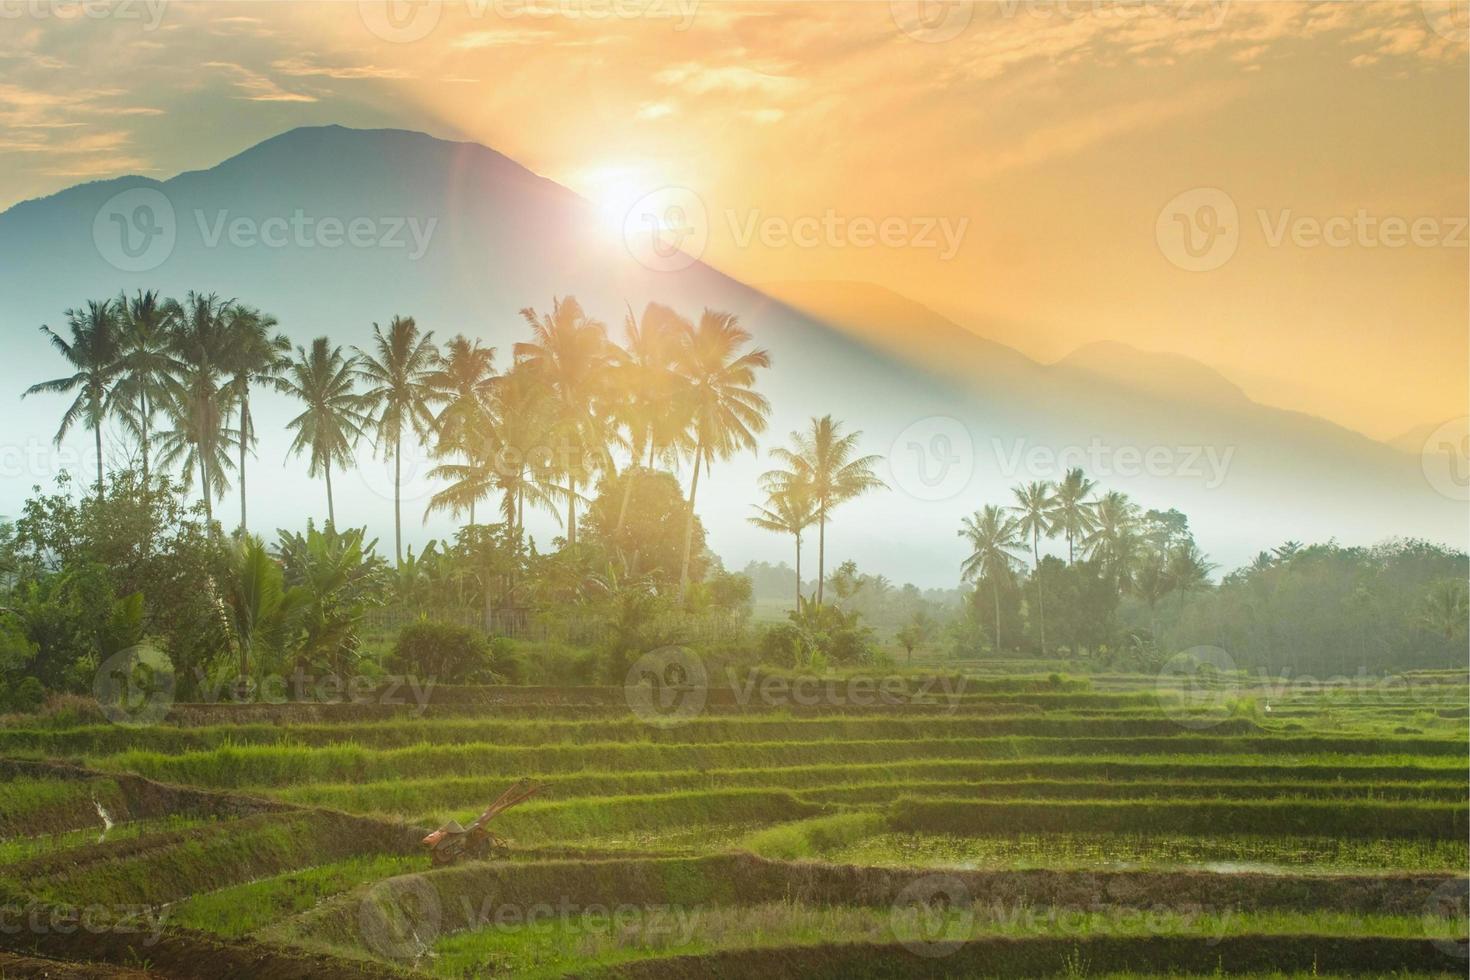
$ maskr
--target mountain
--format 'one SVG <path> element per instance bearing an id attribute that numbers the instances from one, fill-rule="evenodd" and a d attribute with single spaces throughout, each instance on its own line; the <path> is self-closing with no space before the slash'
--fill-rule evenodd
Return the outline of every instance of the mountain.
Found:
<path id="1" fill-rule="evenodd" d="M 986 502 L 1006 502 L 1014 482 L 1056 478 L 1069 465 L 1083 465 L 1107 487 L 1126 490 L 1148 507 L 1178 507 L 1189 514 L 1202 545 L 1227 567 L 1284 538 L 1368 541 L 1399 533 L 1459 542 L 1466 528 L 1463 508 L 1428 487 L 1415 459 L 1322 420 L 1257 405 L 1212 371 L 1184 358 L 1095 344 L 1049 366 L 981 337 L 900 296 L 862 283 L 779 283 L 757 290 L 697 261 L 668 271 L 642 264 L 587 200 L 487 148 L 409 132 L 328 127 L 291 130 L 209 168 L 158 181 L 138 176 L 84 184 L 0 213 L 0 327 L 8 339 L 0 389 L 12 393 L 0 513 L 15 513 L 33 483 L 48 484 L 58 469 L 79 469 L 90 441 L 80 435 L 48 448 L 63 404 L 59 397 L 17 398 L 28 384 L 61 374 L 62 365 L 35 330 L 40 323 L 58 326 L 67 307 L 145 287 L 178 296 L 191 289 L 239 298 L 275 315 L 296 344 L 325 333 L 341 344 L 366 344 L 372 323 L 408 314 L 442 340 L 462 331 L 497 347 L 502 368 L 526 330 L 517 311 L 572 294 L 618 336 L 625 311 L 658 300 L 695 317 L 706 306 L 735 313 L 774 358 L 760 385 L 773 407 L 760 458 L 750 454 L 716 465 L 699 495 L 711 545 L 732 568 L 751 560 L 790 560 L 788 540 L 753 532 L 745 521 L 770 449 L 813 415 L 832 414 L 863 434 L 863 450 L 885 456 L 890 489 L 838 509 L 828 532 L 829 558 L 928 586 L 952 586 L 964 553 L 955 533 L 961 516 Z M 271 490 L 252 499 L 253 530 L 295 526 L 324 510 L 323 491 L 287 453 L 281 427 L 293 407 L 264 394 L 252 408 L 263 439 L 250 485 Z M 389 468 L 361 447 L 359 477 L 337 485 L 339 518 L 391 535 Z M 451 532 L 448 520 L 416 521 L 432 488 L 422 457 L 406 459 L 405 529 L 415 541 Z M 109 430 L 106 454 L 116 463 L 128 454 L 127 440 Z M 532 529 L 543 543 L 557 528 L 544 516 Z"/>

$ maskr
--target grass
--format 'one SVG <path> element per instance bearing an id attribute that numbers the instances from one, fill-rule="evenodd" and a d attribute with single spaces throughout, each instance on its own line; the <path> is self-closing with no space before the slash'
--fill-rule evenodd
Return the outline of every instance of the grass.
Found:
<path id="1" fill-rule="evenodd" d="M 794 856 L 871 866 L 970 869 L 1002 868 L 1107 869 L 1129 868 L 1245 870 L 1268 870 L 1302 872 L 1381 872 L 1387 869 L 1465 873 L 1470 866 L 1470 853 L 1464 840 L 1369 840 L 1318 836 L 1258 835 L 1197 836 L 1184 834 L 1019 833 L 1002 836 L 969 836 L 887 832 L 843 842 L 829 848 L 809 847 Z M 758 839 L 752 838 L 747 844 L 756 850 Z"/>
<path id="2" fill-rule="evenodd" d="M 277 745 L 226 747 L 178 755 L 144 751 L 127 752 L 95 760 L 99 766 L 197 786 L 231 787 L 393 779 L 408 774 L 441 776 L 469 772 L 515 777 L 526 774 L 589 771 L 643 771 L 659 769 L 714 769 L 896 762 L 939 759 L 993 759 L 1066 756 L 1261 755 L 1305 763 L 1326 762 L 1339 754 L 1354 756 L 1388 756 L 1408 763 L 1465 768 L 1465 744 L 1456 740 L 1248 736 L 1244 737 L 1179 735 L 1165 738 L 1008 738 L 861 740 L 819 739 L 795 741 L 691 744 L 618 743 L 538 746 L 508 746 L 483 743 L 456 745 L 422 744 L 391 750 L 344 744 L 317 748 Z"/>
<path id="3" fill-rule="evenodd" d="M 324 899 L 367 882 L 421 870 L 426 862 L 421 855 L 389 855 L 376 854 L 355 857 L 332 863 L 298 868 L 233 886 L 195 893 L 169 908 L 169 924 L 205 931 L 229 938 L 245 937 L 290 916 L 306 911 Z"/>

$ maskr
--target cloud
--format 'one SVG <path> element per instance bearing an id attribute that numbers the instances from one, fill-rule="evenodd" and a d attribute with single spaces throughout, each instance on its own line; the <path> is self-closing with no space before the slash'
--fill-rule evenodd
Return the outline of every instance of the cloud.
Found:
<path id="1" fill-rule="evenodd" d="M 413 73 L 404 69 L 383 67 L 370 64 L 351 66 L 330 66 L 314 64 L 303 58 L 275 60 L 272 64 L 272 68 L 286 76 L 301 77 L 317 76 L 343 80 L 362 79 L 406 79 L 414 77 Z"/>
<path id="2" fill-rule="evenodd" d="M 235 87 L 245 93 L 243 98 L 248 101 L 275 102 L 318 102 L 317 98 L 312 95 L 284 90 L 266 75 L 232 62 L 213 61 L 204 63 L 201 67 L 218 69 L 234 77 Z"/>
<path id="3" fill-rule="evenodd" d="M 655 81 L 667 86 L 679 88 L 698 95 L 716 92 L 759 93 L 775 96 L 790 94 L 801 89 L 805 84 L 802 80 L 741 65 L 710 66 L 699 62 L 688 62 L 661 70 L 654 75 Z"/>

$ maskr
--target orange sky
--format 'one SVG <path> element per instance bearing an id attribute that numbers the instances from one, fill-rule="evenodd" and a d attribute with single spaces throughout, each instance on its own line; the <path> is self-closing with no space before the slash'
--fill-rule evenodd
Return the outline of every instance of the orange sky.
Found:
<path id="1" fill-rule="evenodd" d="M 667 185 L 692 189 L 702 206 L 707 260 L 744 280 L 851 279 L 875 281 L 1040 359 L 1054 359 L 1093 339 L 1186 353 L 1218 367 L 1260 401 L 1320 414 L 1380 438 L 1465 413 L 1467 398 L 1467 75 L 1464 4 L 1297 4 L 1216 0 L 1170 5 L 1139 0 L 1022 0 L 918 6 L 910 2 L 715 3 L 710 0 L 476 0 L 472 3 L 132 3 L 87 17 L 72 7 L 14 5 L 0 24 L 0 206 L 97 177 L 201 168 L 294 125 L 396 126 L 485 143 L 605 204 L 615 225 L 633 200 Z M 1345 235 L 1328 244 L 1313 238 L 1314 221 Z M 863 223 L 889 229 L 886 242 L 866 242 Z M 1186 227 L 1204 256 L 1181 252 Z"/>

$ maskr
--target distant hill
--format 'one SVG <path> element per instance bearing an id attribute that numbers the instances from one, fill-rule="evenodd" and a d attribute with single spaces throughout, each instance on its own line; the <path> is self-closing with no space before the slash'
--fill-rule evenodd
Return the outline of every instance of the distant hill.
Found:
<path id="1" fill-rule="evenodd" d="M 586 200 L 490 149 L 409 132 L 326 127 L 291 130 L 211 167 L 159 181 L 137 176 L 84 184 L 0 213 L 0 327 L 7 339 L 0 391 L 9 392 L 6 433 L 13 457 L 0 482 L 0 513 L 15 513 L 30 487 L 77 460 L 46 449 L 63 404 L 59 397 L 18 398 L 22 388 L 63 368 L 35 330 L 40 323 L 59 324 L 65 308 L 143 286 L 178 296 L 190 288 L 240 298 L 271 312 L 298 344 L 323 333 L 344 344 L 366 344 L 371 324 L 409 313 L 441 340 L 463 331 L 498 347 L 501 367 L 525 329 L 516 311 L 573 294 L 619 336 L 625 310 L 659 300 L 694 316 L 706 306 L 735 312 L 775 359 L 761 386 L 774 405 L 763 452 L 811 416 L 831 413 L 864 433 L 863 449 L 891 458 L 885 475 L 893 489 L 839 509 L 828 534 L 829 557 L 927 586 L 953 585 L 963 553 L 955 532 L 960 516 L 986 502 L 1006 502 L 1014 482 L 1058 476 L 1060 464 L 1101 446 L 1103 484 L 1133 493 L 1145 506 L 1177 506 L 1189 513 L 1204 547 L 1228 565 L 1284 538 L 1373 540 L 1397 533 L 1463 541 L 1464 508 L 1432 492 L 1413 458 L 1320 419 L 1255 404 L 1221 376 L 1190 360 L 1111 344 L 1089 346 L 1049 366 L 981 337 L 896 294 L 861 283 L 782 283 L 755 290 L 699 262 L 669 273 L 642 267 Z M 753 530 L 744 520 L 768 460 L 747 455 L 716 466 L 700 497 L 712 547 L 737 569 L 750 560 L 790 561 L 788 541 Z M 260 529 L 298 525 L 325 506 L 299 460 L 284 461 L 289 404 L 265 394 L 256 409 L 263 438 L 252 484 L 263 491 L 251 505 Z M 136 272 L 118 252 L 120 228 L 103 206 L 130 188 L 157 192 L 172 213 L 173 248 Z M 339 518 L 389 529 L 391 488 L 384 467 L 363 447 L 359 477 L 338 487 Z M 444 519 L 417 526 L 430 486 L 412 464 L 404 514 L 418 540 L 452 530 Z M 940 500 L 925 481 L 944 466 L 960 467 Z M 355 245 L 323 230 L 356 222 L 370 230 Z M 267 242 L 233 233 L 236 224 L 280 232 Z M 1127 462 L 1148 453 L 1174 462 L 1161 468 Z M 109 454 L 125 455 L 127 441 L 109 432 Z M 548 517 L 535 528 L 541 541 L 556 531 Z M 949 438 L 955 424 L 974 451 Z"/>

